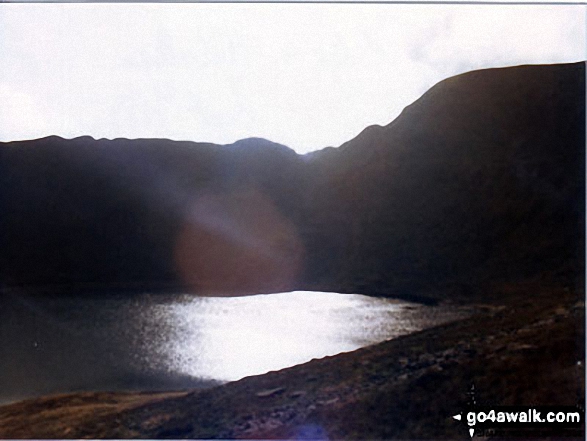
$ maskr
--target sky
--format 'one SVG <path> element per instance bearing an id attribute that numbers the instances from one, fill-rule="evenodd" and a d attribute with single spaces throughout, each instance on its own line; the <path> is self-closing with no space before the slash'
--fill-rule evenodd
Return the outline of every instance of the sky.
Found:
<path id="1" fill-rule="evenodd" d="M 386 125 L 434 84 L 453 75 L 480 68 L 530 64 L 570 62 L 586 60 L 586 5 L 453 5 L 252 4 L 5 4 L 0 4 L 0 141 L 22 140 L 57 135 L 67 138 L 88 135 L 98 138 L 165 138 L 226 144 L 248 137 L 260 137 L 284 144 L 302 153 L 330 146 L 339 146 L 373 124 Z"/>

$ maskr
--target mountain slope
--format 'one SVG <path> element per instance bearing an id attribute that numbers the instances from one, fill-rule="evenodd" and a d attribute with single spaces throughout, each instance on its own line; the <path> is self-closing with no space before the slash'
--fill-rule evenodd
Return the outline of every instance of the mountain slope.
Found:
<path id="1" fill-rule="evenodd" d="M 582 286 L 584 265 L 585 111 L 585 63 L 517 67 L 476 71 L 450 78 L 433 87 L 387 126 L 372 126 L 337 149 L 328 149 L 303 158 L 284 146 L 254 137 L 228 146 L 160 140 L 94 140 L 88 137 L 66 140 L 56 137 L 0 144 L 0 200 L 3 212 L 0 221 L 0 280 L 4 286 L 70 290 L 189 289 L 198 293 L 229 294 L 280 291 L 307 288 L 403 297 L 482 297 L 487 283 L 509 283 L 535 277 Z"/>
<path id="2" fill-rule="evenodd" d="M 315 159 L 316 185 L 325 192 L 314 201 L 313 212 L 322 225 L 341 224 L 338 232 L 324 227 L 313 231 L 314 241 L 321 242 L 323 247 L 338 247 L 339 260 L 317 259 L 313 279 L 327 280 L 336 274 L 341 283 L 389 290 L 435 290 L 442 284 L 458 284 L 468 292 L 481 282 L 494 279 L 511 280 L 553 272 L 574 279 L 583 270 L 585 115 L 585 64 L 574 65 L 532 66 L 476 71 L 446 80 L 435 86 L 386 127 L 371 126 L 338 150 Z"/>
<path id="3" fill-rule="evenodd" d="M 0 221 L 0 265 L 4 286 L 24 286 L 52 291 L 162 289 L 182 286 L 180 256 L 194 257 L 199 244 L 185 242 L 215 238 L 208 245 L 234 254 L 242 248 L 268 247 L 272 258 L 281 256 L 269 240 L 252 228 L 257 215 L 264 219 L 273 214 L 277 203 L 290 217 L 297 199 L 289 194 L 300 159 L 294 152 L 283 146 L 265 141 L 262 147 L 252 149 L 244 141 L 229 146 L 161 140 L 97 140 L 87 137 L 70 140 L 51 137 L 37 140 L 9 143 L 0 146 L 0 162 L 4 171 L 0 177 L 0 196 L 4 213 Z M 256 204 L 246 206 L 242 201 L 256 198 Z M 259 140 L 252 140 L 254 148 Z M 220 243 L 223 237 L 228 244 Z"/>

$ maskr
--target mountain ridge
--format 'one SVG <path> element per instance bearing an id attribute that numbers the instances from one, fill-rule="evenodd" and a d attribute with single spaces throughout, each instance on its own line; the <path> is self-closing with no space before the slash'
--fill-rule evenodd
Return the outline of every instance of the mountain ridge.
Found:
<path id="1" fill-rule="evenodd" d="M 371 125 L 337 149 L 328 148 L 300 156 L 286 146 L 259 138 L 249 138 L 225 145 L 156 139 L 110 140 L 79 137 L 68 141 L 56 136 L 0 144 L 0 163 L 5 171 L 0 178 L 0 198 L 7 213 L 1 220 L 0 280 L 5 287 L 54 285 L 123 287 L 174 286 L 196 292 L 241 294 L 279 290 L 312 289 L 413 298 L 471 298 L 483 295 L 485 283 L 506 283 L 531 277 L 559 278 L 568 284 L 582 284 L 584 228 L 585 62 L 562 65 L 532 65 L 471 71 L 439 82 L 386 126 Z M 229 284 L 221 280 L 233 275 L 218 270 L 227 261 L 239 276 Z"/>

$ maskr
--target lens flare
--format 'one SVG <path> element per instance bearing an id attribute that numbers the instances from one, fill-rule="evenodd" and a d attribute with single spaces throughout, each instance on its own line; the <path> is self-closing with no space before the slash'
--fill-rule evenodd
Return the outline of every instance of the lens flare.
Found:
<path id="1" fill-rule="evenodd" d="M 281 213 L 270 199 L 259 190 L 250 188 L 218 193 L 206 193 L 193 201 L 175 242 L 174 257 L 176 269 L 185 285 L 195 293 L 202 295 L 229 296 L 271 292 L 281 292 L 294 289 L 302 263 L 304 249 L 294 224 Z"/>

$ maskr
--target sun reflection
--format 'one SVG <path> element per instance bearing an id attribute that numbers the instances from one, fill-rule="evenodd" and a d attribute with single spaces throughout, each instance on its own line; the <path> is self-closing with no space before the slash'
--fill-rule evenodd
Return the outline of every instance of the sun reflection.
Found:
<path id="1" fill-rule="evenodd" d="M 356 349 L 391 337 L 396 326 L 394 317 L 406 304 L 382 299 L 373 299 L 358 295 L 343 295 L 334 293 L 298 292 L 231 298 L 207 298 L 195 297 L 185 303 L 171 305 L 167 320 L 173 324 L 173 332 L 168 336 L 165 349 L 168 353 L 170 369 L 194 376 L 228 381 L 283 368 L 325 356 Z"/>

